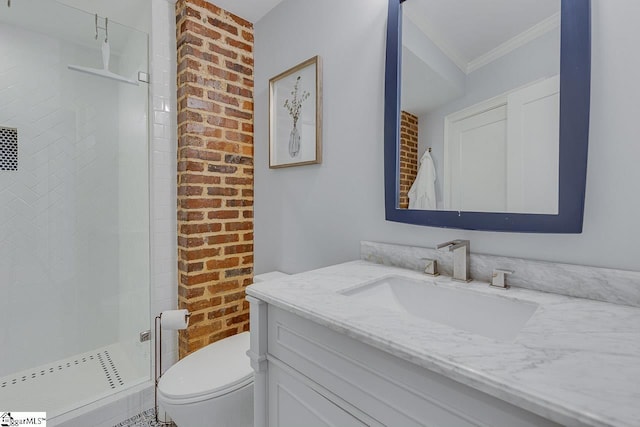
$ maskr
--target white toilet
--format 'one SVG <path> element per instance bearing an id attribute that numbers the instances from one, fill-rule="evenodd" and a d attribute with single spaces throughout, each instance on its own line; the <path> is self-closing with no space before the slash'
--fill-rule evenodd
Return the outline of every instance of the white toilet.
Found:
<path id="1" fill-rule="evenodd" d="M 166 371 L 160 379 L 158 385 L 158 402 L 179 427 L 253 427 L 253 371 L 250 366 L 250 361 L 246 353 L 249 349 L 249 332 L 243 332 L 211 344 L 191 354 L 178 362 Z M 272 272 L 254 276 L 254 282 L 270 280 L 288 275 L 280 272 Z"/>

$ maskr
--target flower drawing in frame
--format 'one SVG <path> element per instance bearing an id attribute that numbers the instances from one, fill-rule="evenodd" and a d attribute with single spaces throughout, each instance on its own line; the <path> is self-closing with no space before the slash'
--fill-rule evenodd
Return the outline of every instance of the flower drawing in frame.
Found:
<path id="1" fill-rule="evenodd" d="M 270 168 L 277 168 L 321 163 L 321 156 L 322 105 L 321 100 L 321 64 L 320 57 L 316 56 L 270 79 L 269 141 L 270 163 Z"/>
<path id="2" fill-rule="evenodd" d="M 305 90 L 298 98 L 298 92 L 301 76 L 297 76 L 293 91 L 291 91 L 292 99 L 285 99 L 284 106 L 288 111 L 292 119 L 293 123 L 289 141 L 289 153 L 292 158 L 297 157 L 300 151 L 300 144 L 301 136 L 297 129 L 297 125 L 302 107 L 303 102 L 309 98 L 310 93 Z"/>

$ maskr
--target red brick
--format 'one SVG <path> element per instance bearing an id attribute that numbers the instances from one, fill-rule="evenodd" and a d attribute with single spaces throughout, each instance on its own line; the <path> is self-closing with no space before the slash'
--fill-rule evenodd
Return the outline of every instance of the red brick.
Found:
<path id="1" fill-rule="evenodd" d="M 192 20 L 184 20 L 180 26 L 180 32 L 185 34 L 182 36 L 186 36 L 191 34 L 201 36 L 209 40 L 214 39 L 219 39 L 222 37 L 221 33 L 203 25 L 196 22 Z M 195 42 L 187 42 L 190 44 L 195 44 L 198 46 L 202 46 L 202 38 L 198 37 L 199 43 Z"/>
<path id="2" fill-rule="evenodd" d="M 249 52 L 253 51 L 252 50 L 251 45 L 231 38 L 226 36 L 225 40 L 226 40 L 228 45 Z"/>
<path id="3" fill-rule="evenodd" d="M 240 64 L 235 63 L 231 61 L 227 60 L 225 63 L 226 68 L 235 72 L 246 75 L 251 76 L 253 75 L 253 70 L 249 67 L 244 66 Z"/>
<path id="4" fill-rule="evenodd" d="M 208 213 L 208 218 L 211 219 L 234 219 L 239 217 L 239 212 L 236 210 L 215 210 L 217 211 L 212 211 Z"/>
<path id="5" fill-rule="evenodd" d="M 215 259 L 207 261 L 206 265 L 208 270 L 225 269 L 225 268 L 236 267 L 240 264 L 240 259 L 237 257 L 233 258 L 227 258 L 220 260 Z M 216 292 L 211 292 L 214 293 Z"/>
<path id="6" fill-rule="evenodd" d="M 177 195 L 179 196 L 183 195 L 190 196 L 198 196 L 202 194 L 204 188 L 203 187 L 193 186 L 179 186 L 177 191 Z"/>
<path id="7" fill-rule="evenodd" d="M 246 120 L 250 120 L 253 118 L 253 114 L 250 112 L 241 111 L 233 108 L 227 107 L 224 112 L 227 116 L 239 118 Z"/>
<path id="8" fill-rule="evenodd" d="M 204 146 L 204 139 L 198 136 L 188 134 L 184 134 L 179 136 L 178 141 L 178 147 L 200 147 Z"/>
<path id="9" fill-rule="evenodd" d="M 253 165 L 253 158 L 249 157 L 232 154 L 226 154 L 225 157 L 225 163 L 232 164 Z"/>
<path id="10" fill-rule="evenodd" d="M 252 230 L 253 228 L 253 224 L 250 220 L 245 222 L 234 222 L 226 223 L 225 226 L 225 230 L 228 231 L 241 231 Z"/>
<path id="11" fill-rule="evenodd" d="M 252 185 L 253 183 L 253 179 L 249 178 L 228 177 L 225 177 L 225 184 L 232 185 Z"/>
<path id="12" fill-rule="evenodd" d="M 223 165 L 209 165 L 208 167 L 208 171 L 211 172 L 230 174 L 235 172 L 237 171 L 237 167 L 233 166 Z"/>
<path id="13" fill-rule="evenodd" d="M 225 304 L 231 302 L 241 300 L 245 298 L 245 291 L 243 290 L 240 292 L 235 293 L 231 294 L 228 294 L 224 296 L 224 302 Z M 245 270 L 252 270 L 250 269 L 242 269 Z M 250 271 L 249 273 L 245 273 L 247 274 L 251 274 Z"/>
<path id="14" fill-rule="evenodd" d="M 195 183 L 204 184 L 220 184 L 221 178 L 217 176 L 198 175 L 190 174 L 181 174 L 179 180 L 180 184 L 197 184 Z"/>
<path id="15" fill-rule="evenodd" d="M 213 209 L 221 207 L 223 201 L 216 199 L 209 199 L 196 198 L 192 199 L 184 199 L 179 201 L 179 206 L 184 209 Z"/>
<path id="16" fill-rule="evenodd" d="M 208 23 L 214 27 L 221 29 L 230 33 L 234 35 L 238 35 L 238 31 L 237 27 L 234 26 L 224 22 L 217 18 L 208 18 Z"/>
<path id="17" fill-rule="evenodd" d="M 207 93 L 207 97 L 212 100 L 217 102 L 221 102 L 227 104 L 235 106 L 239 106 L 239 101 L 235 98 L 223 93 L 212 91 L 208 91 Z"/>
<path id="18" fill-rule="evenodd" d="M 185 211 L 179 210 L 177 214 L 177 217 L 178 221 L 199 221 L 204 219 L 204 213 L 202 212 Z"/>
<path id="19" fill-rule="evenodd" d="M 189 85 L 183 85 L 178 88 L 177 95 L 178 98 L 182 98 L 182 97 L 190 95 L 201 98 L 203 97 L 203 89 L 195 86 Z"/>
<path id="20" fill-rule="evenodd" d="M 200 149 L 196 149 L 188 147 L 180 150 L 180 157 L 184 159 L 197 159 L 209 161 L 221 161 L 222 158 L 220 153 Z M 204 171 L 204 165 L 201 163 L 203 166 Z"/>
<path id="21" fill-rule="evenodd" d="M 211 311 L 208 314 L 208 318 L 211 319 L 219 318 L 230 314 L 236 313 L 239 309 L 237 305 L 236 305 L 225 307 Z"/>
<path id="22" fill-rule="evenodd" d="M 254 37 L 253 32 L 251 32 L 243 30 L 242 33 L 242 38 L 248 42 L 253 43 L 254 41 Z"/>
<path id="23" fill-rule="evenodd" d="M 224 204 L 228 207 L 244 207 L 253 206 L 253 200 L 227 200 Z"/>
<path id="24" fill-rule="evenodd" d="M 202 271 L 204 268 L 204 263 L 202 262 L 194 262 L 188 263 L 190 262 L 179 261 L 179 263 L 178 263 L 180 271 L 186 272 L 188 273 Z"/>
<path id="25" fill-rule="evenodd" d="M 238 127 L 238 123 L 236 120 L 228 119 L 223 117 L 217 116 L 209 116 L 207 119 L 207 123 L 213 126 L 217 126 L 232 129 L 237 129 Z"/>
<path id="26" fill-rule="evenodd" d="M 253 24 L 250 22 L 238 16 L 233 14 L 229 14 L 230 17 L 239 25 L 248 29 L 253 30 Z"/>
<path id="27" fill-rule="evenodd" d="M 183 259 L 188 260 L 197 260 L 209 258 L 217 256 L 220 254 L 221 248 L 210 248 L 208 249 L 186 250 L 180 250 L 180 255 Z"/>
<path id="28" fill-rule="evenodd" d="M 186 238 L 188 237 L 178 236 L 177 240 L 178 242 L 178 246 L 187 248 L 198 247 L 204 245 L 204 239 L 200 237 Z"/>
<path id="29" fill-rule="evenodd" d="M 240 237 L 236 234 L 225 234 L 227 235 L 223 235 L 209 236 L 207 239 L 207 243 L 211 245 L 238 242 Z"/>
<path id="30" fill-rule="evenodd" d="M 208 45 L 208 49 L 213 52 L 232 59 L 236 59 L 238 55 L 237 53 L 232 51 L 233 50 L 226 49 L 214 43 L 209 43 Z"/>
<path id="31" fill-rule="evenodd" d="M 203 40 L 195 34 L 191 33 L 182 33 L 177 39 L 177 47 L 180 48 L 181 46 L 186 44 L 198 46 L 202 46 L 203 44 Z"/>
<path id="32" fill-rule="evenodd" d="M 221 231 L 222 225 L 218 223 L 205 223 L 201 224 L 182 224 L 180 227 L 180 233 L 190 235 L 194 234 L 213 233 Z"/>
<path id="33" fill-rule="evenodd" d="M 243 253 L 252 253 L 253 251 L 253 245 L 251 244 L 244 244 L 242 245 L 238 245 L 228 246 L 224 248 L 224 251 L 225 255 Z"/>
<path id="34" fill-rule="evenodd" d="M 243 313 L 245 314 L 238 315 L 226 320 L 226 322 L 227 326 L 231 326 L 231 325 L 240 323 L 245 322 L 249 320 L 249 313 Z"/>
<path id="35" fill-rule="evenodd" d="M 180 282 L 185 285 L 189 286 L 190 285 L 194 285 L 206 283 L 218 280 L 220 276 L 219 272 L 211 272 L 189 276 L 185 275 L 181 275 Z"/>
<path id="36" fill-rule="evenodd" d="M 191 122 L 203 122 L 203 116 L 200 114 L 190 110 L 182 110 L 178 115 L 178 123 Z"/>
<path id="37" fill-rule="evenodd" d="M 210 187 L 208 188 L 207 189 L 207 194 L 213 196 L 235 196 L 238 194 L 238 190 L 234 188 L 224 187 L 223 188 L 219 187 Z"/>
<path id="38" fill-rule="evenodd" d="M 232 94 L 241 96 L 249 98 L 253 98 L 253 94 L 252 90 L 246 89 L 239 86 L 231 85 L 233 84 L 228 84 L 227 87 L 227 92 Z"/>
<path id="39" fill-rule="evenodd" d="M 244 143 L 253 143 L 253 136 L 236 132 L 226 131 L 225 135 L 228 139 L 232 141 L 236 141 Z"/>
<path id="40" fill-rule="evenodd" d="M 227 71 L 214 66 L 208 66 L 207 69 L 209 74 L 220 78 L 227 81 L 231 81 L 236 82 L 239 80 L 239 75 L 234 72 Z"/>
<path id="41" fill-rule="evenodd" d="M 178 295 L 181 297 L 190 299 L 199 297 L 203 296 L 205 291 L 205 287 L 187 287 L 180 285 L 178 288 Z"/>
<path id="42" fill-rule="evenodd" d="M 240 146 L 236 143 L 232 143 L 225 141 L 215 140 L 207 143 L 207 148 L 209 149 L 216 150 L 229 153 L 236 153 L 240 152 Z"/>

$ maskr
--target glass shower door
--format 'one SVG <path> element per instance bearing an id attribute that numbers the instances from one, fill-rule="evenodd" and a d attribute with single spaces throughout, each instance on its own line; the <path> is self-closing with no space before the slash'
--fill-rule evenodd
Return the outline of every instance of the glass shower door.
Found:
<path id="1" fill-rule="evenodd" d="M 47 411 L 49 418 L 150 379 L 150 341 L 140 342 L 140 332 L 150 329 L 149 300 L 149 232 L 148 83 L 138 82 L 138 72 L 148 72 L 148 34 L 48 0 L 14 0 L 10 8 L 0 2 L 0 135 L 16 135 L 10 142 L 0 138 L 0 349 L 0 411 Z M 108 71 L 131 80 L 133 84 L 72 70 L 70 64 L 104 71 L 103 49 L 106 39 L 110 51 Z M 2 157 L 17 159 L 12 165 L 2 163 Z"/>

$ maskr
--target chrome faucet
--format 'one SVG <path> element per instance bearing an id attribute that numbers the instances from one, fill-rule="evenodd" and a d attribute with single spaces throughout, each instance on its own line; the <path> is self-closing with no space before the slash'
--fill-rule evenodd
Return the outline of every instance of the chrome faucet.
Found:
<path id="1" fill-rule="evenodd" d="M 453 240 L 437 245 L 435 249 L 443 249 L 448 248 L 449 252 L 453 252 L 453 280 L 465 282 L 471 282 L 470 271 L 470 240 Z"/>

